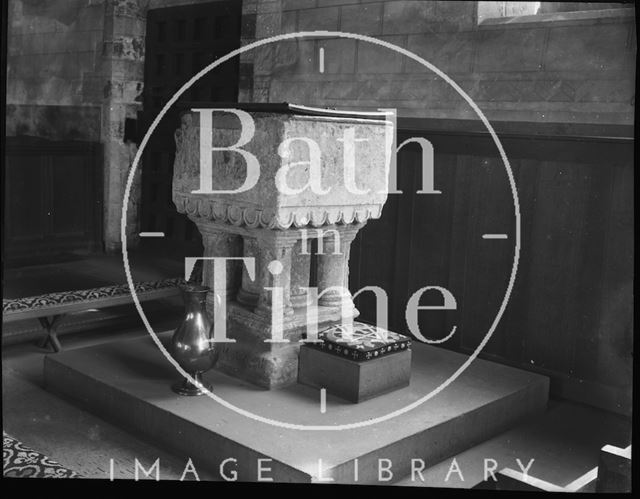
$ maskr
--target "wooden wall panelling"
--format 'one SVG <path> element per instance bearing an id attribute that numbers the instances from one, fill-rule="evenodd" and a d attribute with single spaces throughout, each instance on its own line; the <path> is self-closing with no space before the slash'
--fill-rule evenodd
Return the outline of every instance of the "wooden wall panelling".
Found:
<path id="1" fill-rule="evenodd" d="M 449 279 L 453 203 L 455 190 L 454 180 L 456 173 L 456 156 L 449 154 L 437 155 L 434 161 L 434 175 L 435 189 L 441 191 L 441 194 L 419 194 L 422 184 L 421 156 L 416 150 L 411 167 L 414 180 L 413 185 L 401 196 L 407 196 L 412 210 L 408 261 L 409 267 L 405 304 L 416 291 L 427 286 L 437 286 L 447 288 Z M 438 340 L 448 335 L 453 325 L 449 323 L 446 311 L 418 311 L 418 323 L 421 335 L 431 340 Z M 428 306 L 438 306 L 443 304 L 442 294 L 435 290 L 424 292 L 419 305 Z"/>
<path id="2" fill-rule="evenodd" d="M 612 178 L 611 200 L 606 221 L 606 231 L 603 235 L 605 244 L 601 293 L 599 299 L 602 309 L 599 319 L 599 324 L 595 325 L 597 337 L 597 360 L 591 368 L 595 378 L 606 386 L 612 386 L 616 389 L 605 396 L 623 412 L 631 412 L 632 355 L 633 341 L 633 281 L 634 259 L 634 175 L 632 158 L 627 162 L 614 162 L 610 167 Z"/>
<path id="3" fill-rule="evenodd" d="M 7 140 L 6 159 L 5 210 L 5 248 L 7 259 L 15 263 L 28 264 L 30 259 L 45 255 L 51 257 L 57 254 L 72 251 L 98 251 L 102 249 L 102 173 L 101 146 L 95 143 L 73 142 L 57 142 L 20 138 Z"/>
<path id="4" fill-rule="evenodd" d="M 210 63 L 240 46 L 241 3 L 234 1 L 220 1 L 155 9 L 148 11 L 145 64 L 145 86 L 143 94 L 144 110 L 140 117 L 142 131 L 148 128 L 164 105 L 183 84 Z M 202 248 L 200 234 L 189 219 L 176 211 L 172 201 L 171 189 L 175 149 L 174 132 L 180 125 L 180 109 L 187 107 L 211 107 L 214 102 L 237 102 L 239 58 L 234 58 L 206 74 L 188 89 L 162 119 L 147 144 L 142 163 L 142 231 L 164 231 L 165 239 L 144 240 L 142 244 L 158 252 L 168 253 L 177 258 L 201 254 Z"/>
<path id="5" fill-rule="evenodd" d="M 633 169 L 632 142 L 623 138 L 556 136 L 505 135 L 500 137 L 510 161 L 519 193 L 522 228 L 521 252 L 515 286 L 503 318 L 481 356 L 551 376 L 552 394 L 628 414 L 630 410 L 632 314 L 633 230 Z M 444 313 L 420 312 L 421 331 L 427 336 L 456 324 L 459 330 L 443 347 L 471 353 L 489 329 L 504 295 L 512 266 L 514 229 L 513 203 L 506 173 L 493 142 L 488 134 L 438 131 L 433 133 L 423 132 L 435 148 L 436 188 L 444 192 L 439 195 L 417 195 L 421 182 L 418 147 L 403 147 L 398 158 L 398 179 L 404 194 L 391 196 L 380 220 L 369 223 L 359 234 L 352 260 L 358 271 L 352 275 L 352 286 L 376 283 L 389 291 L 392 330 L 407 332 L 404 314 L 408 297 L 420 287 L 432 284 L 444 285 L 455 295 L 459 310 Z M 369 299 L 361 308 L 363 317 L 373 321 L 373 301 Z M 508 233 L 509 240 L 483 240 L 483 233 Z M 417 131 L 404 131 L 398 142 Z M 430 303 L 426 294 L 420 303 Z"/>

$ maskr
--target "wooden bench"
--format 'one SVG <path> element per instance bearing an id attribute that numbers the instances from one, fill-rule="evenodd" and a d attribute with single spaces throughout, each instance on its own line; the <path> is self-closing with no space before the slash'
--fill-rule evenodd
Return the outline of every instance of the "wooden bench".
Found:
<path id="1" fill-rule="evenodd" d="M 134 303 L 128 285 L 123 284 L 83 290 L 52 293 L 29 297 L 14 299 L 3 299 L 3 324 L 23 320 L 37 318 L 46 333 L 41 345 L 43 347 L 51 346 L 54 352 L 59 352 L 62 348 L 57 335 L 57 329 L 66 315 L 90 310 Z M 186 283 L 181 277 L 157 281 L 138 283 L 134 285 L 139 302 L 180 296 L 180 286 Z"/>

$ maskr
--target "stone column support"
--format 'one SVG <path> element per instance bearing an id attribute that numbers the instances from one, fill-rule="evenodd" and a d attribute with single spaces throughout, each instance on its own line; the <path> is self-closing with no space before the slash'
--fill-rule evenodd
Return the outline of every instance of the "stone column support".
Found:
<path id="1" fill-rule="evenodd" d="M 291 282 L 291 302 L 294 308 L 305 307 L 308 303 L 309 299 L 306 288 L 309 288 L 310 276 L 311 254 L 311 239 L 305 238 L 296 242 L 293 248 L 292 255 Z"/>
<path id="2" fill-rule="evenodd" d="M 337 229 L 338 237 L 333 231 L 324 237 L 322 243 L 322 253 L 318 253 L 318 265 L 317 269 L 318 279 L 318 294 L 325 292 L 318 300 L 319 305 L 333 307 L 341 306 L 343 301 L 347 300 L 347 310 L 355 309 L 348 287 L 348 267 L 351 244 L 361 226 Z M 320 240 L 318 245 L 320 251 Z"/>
<path id="3" fill-rule="evenodd" d="M 242 274 L 242 284 L 237 296 L 237 301 L 242 304 L 247 306 L 253 309 L 257 305 L 261 290 L 260 287 L 260 276 L 261 274 L 259 252 L 259 242 L 255 237 L 243 236 L 243 257 L 248 258 L 254 258 L 255 271 L 254 280 L 251 279 L 245 265 L 243 265 Z"/>
<path id="4" fill-rule="evenodd" d="M 279 311 L 273 309 L 278 305 L 273 290 L 268 288 L 277 288 L 282 295 L 282 316 L 293 315 L 293 309 L 290 298 L 291 284 L 292 250 L 296 240 L 270 231 L 258 236 L 259 252 L 258 257 L 260 273 L 258 276 L 260 293 L 257 306 L 255 312 L 260 315 L 271 317 L 273 313 L 278 315 Z"/>
<path id="5" fill-rule="evenodd" d="M 204 249 L 204 257 L 242 257 L 242 241 L 240 236 L 203 223 L 197 223 L 197 226 L 202 236 Z M 234 300 L 240 281 L 240 266 L 242 262 L 238 261 L 229 261 L 226 267 L 226 297 L 227 301 Z M 203 285 L 210 287 L 212 291 L 207 296 L 206 302 L 207 306 L 207 311 L 212 315 L 214 300 L 213 294 L 214 284 L 214 261 L 206 259 L 203 262 Z"/>

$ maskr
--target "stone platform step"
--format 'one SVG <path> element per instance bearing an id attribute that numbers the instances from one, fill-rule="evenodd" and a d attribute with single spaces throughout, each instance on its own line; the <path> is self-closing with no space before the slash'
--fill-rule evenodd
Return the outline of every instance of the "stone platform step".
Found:
<path id="1" fill-rule="evenodd" d="M 232 476 L 235 469 L 239 480 L 257 481 L 260 466 L 264 477 L 275 481 L 304 482 L 331 479 L 339 483 L 379 483 L 379 466 L 390 467 L 393 477 L 384 471 L 381 478 L 396 481 L 411 472 L 411 459 L 421 459 L 429 467 L 509 428 L 523 418 L 545 409 L 548 395 L 548 378 L 478 359 L 454 382 L 434 397 L 409 411 L 383 422 L 347 430 L 304 430 L 278 427 L 239 414 L 207 397 L 191 398 L 174 395 L 169 386 L 180 377 L 149 338 L 100 345 L 45 357 L 44 375 L 47 388 L 77 401 L 90 410 L 188 461 L 191 457 L 195 466 L 219 474 L 222 462 L 223 479 Z M 297 425 L 344 425 L 379 417 L 413 403 L 437 387 L 463 363 L 466 356 L 428 345 L 413 344 L 411 386 L 356 405 L 327 395 L 325 412 L 321 412 L 319 390 L 300 385 L 272 391 L 260 389 L 214 370 L 204 376 L 213 385 L 215 394 L 231 404 L 264 417 Z M 171 332 L 159 335 L 167 342 Z"/>

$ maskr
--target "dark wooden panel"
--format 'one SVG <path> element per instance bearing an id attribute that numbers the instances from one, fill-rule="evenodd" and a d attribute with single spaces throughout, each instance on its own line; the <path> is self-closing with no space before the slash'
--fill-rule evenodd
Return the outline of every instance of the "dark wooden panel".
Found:
<path id="1" fill-rule="evenodd" d="M 503 318 L 480 356 L 549 375 L 552 379 L 552 394 L 628 414 L 631 406 L 633 245 L 633 141 L 623 137 L 580 137 L 504 134 L 499 135 L 509 158 L 519 194 L 522 227 L 521 250 L 515 285 Z M 443 347 L 471 353 L 488 331 L 502 301 L 510 275 L 514 252 L 514 210 L 507 175 L 491 138 L 485 133 L 439 130 L 419 133 L 434 145 L 436 188 L 444 192 L 438 195 L 417 195 L 421 183 L 418 153 L 408 146 L 398 156 L 398 176 L 404 195 L 391 195 L 380 220 L 368 224 L 361 232 L 352 260 L 357 271 L 350 280 L 353 290 L 373 282 L 389 286 L 391 328 L 406 332 L 405 309 L 409 296 L 423 285 L 443 285 L 456 297 L 458 310 L 444 312 L 420 311 L 421 333 L 433 339 L 447 333 L 454 324 L 458 331 Z M 374 320 L 374 304 L 372 300 L 360 309 L 367 320 Z M 483 240 L 484 233 L 508 233 L 508 240 Z M 418 133 L 406 130 L 399 133 L 398 142 Z M 426 294 L 420 304 L 432 304 Z"/>
<path id="2" fill-rule="evenodd" d="M 35 156 L 22 157 L 15 155 L 6 155 L 6 186 L 5 236 L 9 245 L 12 241 L 17 242 L 39 241 L 44 238 L 47 222 L 45 206 L 46 158 Z"/>
<path id="3" fill-rule="evenodd" d="M 390 199 L 385 209 L 389 215 L 382 219 L 369 222 L 366 231 L 360 231 L 352 245 L 351 253 L 355 255 L 353 261 L 357 262 L 350 268 L 350 281 L 352 288 L 356 289 L 354 283 L 358 283 L 357 290 L 369 286 L 377 286 L 388 292 L 393 287 L 394 275 L 394 266 L 380 263 L 396 261 L 396 249 L 394 245 L 395 222 L 397 215 L 398 203 Z M 370 292 L 364 292 L 355 298 L 355 303 L 361 315 L 361 319 L 371 323 L 376 321 L 376 305 L 375 296 Z M 397 324 L 397 317 L 393 316 L 389 317 L 390 324 Z M 392 312 L 397 309 L 392 303 L 389 308 Z M 373 268 L 378 268 L 379 272 L 369 272 Z M 364 274 L 360 273 L 363 268 Z"/>
<path id="4" fill-rule="evenodd" d="M 8 261 L 27 264 L 31 258 L 78 250 L 91 251 L 102 250 L 102 169 L 101 148 L 99 144 L 79 142 L 51 142 L 44 140 L 17 138 L 8 138 L 5 156 L 6 162 L 5 207 L 5 251 Z"/>
<path id="5" fill-rule="evenodd" d="M 525 357 L 542 368 L 565 372 L 571 368 L 569 355 L 575 341 L 575 329 L 567 326 L 567 321 L 575 318 L 569 314 L 575 309 L 577 272 L 576 258 L 583 241 L 581 232 L 586 210 L 586 183 L 581 171 L 581 165 L 546 162 L 541 164 L 539 179 L 538 201 L 534 206 L 534 225 L 530 246 L 527 250 L 528 263 L 532 268 L 528 313 L 522 322 L 528 330 L 526 334 Z"/>
<path id="6" fill-rule="evenodd" d="M 91 165 L 86 163 L 82 157 L 65 155 L 53 158 L 51 164 L 52 189 L 51 202 L 51 215 L 52 230 L 57 238 L 74 237 L 83 237 L 90 229 L 86 215 L 87 203 L 87 197 L 86 192 L 90 185 L 90 171 Z"/>
<path id="7" fill-rule="evenodd" d="M 468 207 L 466 224 L 462 223 L 453 229 L 457 231 L 464 231 L 464 251 L 460 261 L 450 261 L 448 265 L 463 265 L 464 277 L 462 294 L 458 298 L 459 315 L 458 332 L 462 346 L 474 350 L 487 333 L 503 300 L 511 270 L 514 242 L 514 206 L 505 170 L 500 161 L 494 157 L 471 157 L 467 165 L 467 184 Z M 502 349 L 504 344 L 504 322 L 501 322 L 495 331 L 490 342 L 484 349 L 489 353 Z M 504 240 L 483 239 L 483 234 L 507 234 L 508 239 Z"/>
<path id="8" fill-rule="evenodd" d="M 598 341 L 595 342 L 596 360 L 589 366 L 581 366 L 583 371 L 588 370 L 592 376 L 606 385 L 621 387 L 615 397 L 615 403 L 623 410 L 631 411 L 631 403 L 633 330 L 633 280 L 634 258 L 634 213 L 633 209 L 634 193 L 634 179 L 633 170 L 629 165 L 613 164 L 611 174 L 612 179 L 610 201 L 606 215 L 606 227 L 602 235 L 605 243 L 602 275 L 602 285 L 599 296 L 600 312 L 598 321 L 595 325 Z"/>
<path id="9" fill-rule="evenodd" d="M 435 188 L 443 194 L 417 194 L 415 185 L 421 185 L 422 180 L 419 150 L 414 152 L 412 165 L 406 165 L 413 171 L 413 188 L 409 187 L 406 193 L 397 196 L 410 196 L 411 213 L 410 222 L 411 239 L 408 245 L 408 260 L 410 270 L 404 300 L 405 304 L 415 292 L 427 286 L 437 286 L 448 288 L 450 268 L 449 263 L 449 256 L 451 249 L 451 223 L 454 195 L 454 180 L 456 172 L 456 157 L 452 155 L 441 155 L 434 167 Z M 447 335 L 453 326 L 444 312 L 436 311 L 419 311 L 418 316 L 418 324 L 421 334 L 430 339 L 437 340 Z M 442 304 L 443 299 L 439 291 L 431 290 L 422 295 L 420 304 L 424 306 L 437 306 Z"/>
<path id="10" fill-rule="evenodd" d="M 207 65 L 240 46 L 241 1 L 220 1 L 148 10 L 145 67 L 144 111 L 141 116 L 142 130 L 146 130 L 163 106 L 181 86 Z M 142 241 L 145 246 L 153 246 L 155 251 L 172 254 L 177 257 L 194 255 L 202 252 L 201 238 L 193 223 L 185 216 L 177 213 L 172 201 L 171 190 L 175 149 L 174 133 L 179 124 L 179 110 L 188 104 L 194 106 L 211 106 L 213 102 L 237 102 L 239 62 L 235 57 L 209 72 L 194 84 L 165 115 L 147 144 L 142 163 L 142 199 L 141 218 L 143 231 L 161 231 L 165 233 L 165 238 Z"/>

